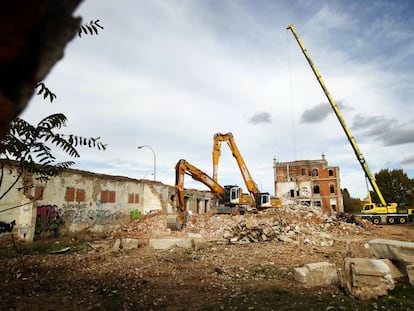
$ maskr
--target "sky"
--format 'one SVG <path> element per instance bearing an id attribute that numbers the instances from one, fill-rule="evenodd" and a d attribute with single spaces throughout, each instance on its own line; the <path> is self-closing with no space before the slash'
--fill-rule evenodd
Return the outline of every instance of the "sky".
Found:
<path id="1" fill-rule="evenodd" d="M 330 166 L 340 167 L 341 188 L 347 188 L 351 196 L 365 198 L 367 190 L 363 171 L 327 99 L 292 34 L 286 27 L 293 24 L 338 106 L 373 174 L 382 169 L 403 169 L 410 177 L 414 178 L 414 87 L 414 1 L 370 0 L 364 1 L 342 0 L 321 1 L 243 0 L 84 0 L 73 15 L 82 17 L 83 23 L 99 19 L 104 29 L 97 35 L 76 36 L 68 45 L 63 58 L 53 68 L 43 82 L 57 97 L 51 104 L 35 94 L 20 117 L 35 124 L 48 114 L 64 113 L 68 119 L 67 126 L 60 131 L 85 137 L 99 137 L 108 147 L 103 151 L 79 147 L 81 158 L 71 159 L 62 154 L 58 161 L 75 160 L 74 168 L 98 173 L 154 180 L 154 165 L 156 180 L 172 186 L 175 182 L 175 165 L 180 159 L 184 159 L 211 176 L 213 138 L 216 133 L 231 133 L 252 176 L 261 191 L 274 194 L 273 161 L 317 160 L 324 154 Z M 237 184 L 246 190 L 239 168 L 225 142 L 221 148 L 218 176 L 220 185 Z M 184 187 L 204 190 L 208 188 L 187 176 Z"/>

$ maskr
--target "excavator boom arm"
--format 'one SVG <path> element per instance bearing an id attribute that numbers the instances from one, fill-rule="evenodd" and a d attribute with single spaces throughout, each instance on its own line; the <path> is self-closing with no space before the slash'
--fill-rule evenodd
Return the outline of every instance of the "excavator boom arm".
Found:
<path id="1" fill-rule="evenodd" d="M 237 146 L 231 133 L 222 134 L 218 133 L 214 135 L 213 154 L 213 178 L 216 183 L 218 180 L 217 173 L 221 147 L 221 142 L 226 141 L 231 151 L 233 156 L 236 160 L 238 165 L 244 181 L 249 192 L 254 195 L 260 192 L 257 187 Z"/>
<path id="2" fill-rule="evenodd" d="M 374 191 L 380 199 L 382 205 L 386 206 L 387 205 L 379 188 L 367 164 L 363 155 L 359 149 L 356 141 L 342 116 L 342 115 L 336 103 L 331 95 L 328 90 L 325 83 L 317 69 L 313 63 L 310 56 L 308 52 L 305 48 L 303 43 L 292 24 L 290 24 L 286 29 L 290 29 L 301 49 L 311 68 L 324 92 L 330 104 L 334 111 L 336 116 L 340 123 L 351 145 L 356 156 L 358 161 L 362 167 L 366 176 L 368 179 Z"/>
<path id="3" fill-rule="evenodd" d="M 186 161 L 182 159 L 177 162 L 176 167 L 176 181 L 175 186 L 177 193 L 177 198 L 178 208 L 183 211 L 185 209 L 184 190 L 184 178 L 185 174 L 189 175 L 195 180 L 199 181 L 208 187 L 211 191 L 220 195 L 221 197 L 224 193 L 224 188 L 215 181 L 212 178 L 202 171 Z"/>

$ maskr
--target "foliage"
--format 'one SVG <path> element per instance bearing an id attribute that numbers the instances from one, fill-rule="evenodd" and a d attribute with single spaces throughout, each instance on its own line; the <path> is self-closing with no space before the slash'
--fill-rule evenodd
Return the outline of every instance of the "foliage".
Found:
<path id="1" fill-rule="evenodd" d="M 86 138 L 72 134 L 68 135 L 62 134 L 55 132 L 65 126 L 67 120 L 65 115 L 61 113 L 55 113 L 44 118 L 36 125 L 32 125 L 26 121 L 20 118 L 13 120 L 10 126 L 9 132 L 4 139 L 0 142 L 0 188 L 1 188 L 5 171 L 5 162 L 1 160 L 15 160 L 18 164 L 18 170 L 13 182 L 0 192 L 0 201 L 15 186 L 24 173 L 31 173 L 37 176 L 36 179 L 46 183 L 50 177 L 58 175 L 61 169 L 68 168 L 74 164 L 74 161 L 57 162 L 54 153 L 58 148 L 71 157 L 75 158 L 80 157 L 76 147 L 83 146 L 105 150 L 106 146 L 100 141 L 100 137 L 96 138 Z M 103 29 L 98 20 L 92 21 L 89 23 L 80 26 L 78 32 L 79 37 L 83 34 L 98 35 L 98 29 Z M 44 100 L 49 97 L 51 103 L 57 96 L 42 82 L 38 82 L 36 86 L 38 90 L 37 95 L 43 95 Z"/>
<path id="2" fill-rule="evenodd" d="M 20 118 L 16 118 L 11 124 L 10 129 L 4 140 L 0 142 L 0 159 L 13 160 L 18 161 L 18 173 L 15 182 L 7 189 L 0 194 L 0 200 L 12 189 L 24 172 L 32 173 L 38 176 L 37 179 L 41 181 L 46 182 L 50 177 L 58 175 L 61 169 L 70 167 L 75 163 L 72 161 L 56 162 L 56 157 L 53 153 L 52 147 L 57 148 L 73 158 L 78 158 L 79 154 L 76 147 L 83 146 L 100 150 L 105 150 L 106 146 L 100 140 L 100 138 L 88 138 L 72 135 L 66 135 L 55 132 L 65 126 L 67 120 L 64 114 L 58 113 L 47 116 L 44 118 L 35 126 Z M 1 170 L 1 177 L 4 173 L 4 164 L 2 161 Z M 0 179 L 0 186 L 3 180 Z"/>
<path id="3" fill-rule="evenodd" d="M 402 206 L 414 206 L 414 180 L 409 178 L 405 172 L 401 169 L 397 169 L 391 170 L 387 169 L 383 169 L 374 175 L 377 183 L 386 202 L 395 202 Z M 379 199 L 374 192 L 372 195 L 372 201 L 379 203 Z"/>
<path id="4" fill-rule="evenodd" d="M 344 212 L 353 213 L 358 213 L 361 211 L 364 202 L 362 201 L 358 198 L 352 198 L 349 193 L 346 187 L 342 191 L 343 200 L 344 208 Z"/>
<path id="5" fill-rule="evenodd" d="M 99 29 L 103 29 L 105 28 L 100 25 L 99 24 L 100 20 L 97 20 L 93 21 L 93 20 L 83 25 L 80 25 L 78 32 L 78 36 L 81 37 L 82 34 L 89 34 L 91 35 L 98 34 L 98 27 Z"/>
<path id="6" fill-rule="evenodd" d="M 43 82 L 38 82 L 37 86 L 36 84 L 36 90 L 39 86 L 40 87 L 39 92 L 38 90 L 37 95 L 41 95 L 43 92 L 43 98 L 46 99 L 49 95 L 50 101 L 50 102 L 54 102 L 52 101 L 56 98 L 56 94 L 55 94 L 48 89 Z"/>

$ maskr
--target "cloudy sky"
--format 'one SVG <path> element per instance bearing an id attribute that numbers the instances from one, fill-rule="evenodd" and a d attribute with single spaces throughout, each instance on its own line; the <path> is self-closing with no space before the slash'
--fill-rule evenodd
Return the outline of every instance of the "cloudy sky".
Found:
<path id="1" fill-rule="evenodd" d="M 104 28 L 98 35 L 77 37 L 67 47 L 64 58 L 57 63 L 44 82 L 58 97 L 52 104 L 35 95 L 21 117 L 36 124 L 45 115 L 62 112 L 69 120 L 64 132 L 87 137 L 100 137 L 109 147 L 103 152 L 80 148 L 81 158 L 75 160 L 75 168 L 101 173 L 153 180 L 153 149 L 156 156 L 156 180 L 173 185 L 175 180 L 175 165 L 179 159 L 184 159 L 207 173 L 212 174 L 212 150 L 214 134 L 231 132 L 251 173 L 262 191 L 273 193 L 273 158 L 282 162 L 306 159 L 320 159 L 323 152 L 330 165 L 340 167 L 342 188 L 347 188 L 353 197 L 364 197 L 367 191 L 363 172 L 337 119 L 291 32 L 286 30 L 287 24 L 293 24 L 341 110 L 372 172 L 385 168 L 401 168 L 414 178 L 414 87 L 414 3 L 409 0 L 352 1 L 348 0 L 317 1 L 243 0 L 85 0 L 76 12 L 86 22 L 99 19 Z M 218 176 L 221 184 L 237 184 L 245 188 L 241 175 L 228 147 L 223 144 Z M 208 189 L 186 177 L 186 187 Z M 137 149 L 142 144 L 152 148 Z"/>

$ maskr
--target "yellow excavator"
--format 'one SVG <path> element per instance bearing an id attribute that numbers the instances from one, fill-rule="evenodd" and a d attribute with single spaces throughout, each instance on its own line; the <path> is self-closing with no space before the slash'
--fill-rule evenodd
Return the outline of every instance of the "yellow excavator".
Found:
<path id="1" fill-rule="evenodd" d="M 346 124 L 344 119 L 335 101 L 329 92 L 323 79 L 312 61 L 308 52 L 305 48 L 303 43 L 296 31 L 294 26 L 291 24 L 286 27 L 291 31 L 302 51 L 317 79 L 345 133 L 362 168 L 365 174 L 366 179 L 368 180 L 373 190 L 379 199 L 381 203 L 372 203 L 370 194 L 369 196 L 368 194 L 369 202 L 365 204 L 362 211 L 362 218 L 370 221 L 375 224 L 388 223 L 388 224 L 401 223 L 405 223 L 413 219 L 413 209 L 403 209 L 398 207 L 397 203 L 387 203 L 384 198 L 365 160 L 365 159 L 358 146 L 355 139 L 351 133 L 349 128 Z"/>
<path id="2" fill-rule="evenodd" d="M 213 160 L 213 180 L 218 183 L 218 168 L 220 156 L 221 148 L 221 143 L 226 142 L 230 149 L 234 158 L 235 158 L 246 186 L 251 196 L 252 200 L 251 205 L 258 210 L 270 208 L 281 208 L 282 204 L 280 200 L 276 198 L 271 196 L 268 192 L 260 192 L 250 173 L 244 160 L 235 142 L 233 135 L 230 132 L 225 134 L 219 133 L 214 134 L 213 150 L 212 154 Z"/>
<path id="3" fill-rule="evenodd" d="M 217 213 L 231 213 L 233 212 L 243 214 L 251 204 L 251 200 L 249 195 L 244 194 L 241 188 L 235 185 L 230 185 L 222 186 L 205 173 L 193 165 L 181 158 L 177 163 L 175 167 L 176 171 L 176 183 L 175 181 L 177 211 L 178 215 L 167 215 L 167 227 L 173 230 L 181 230 L 187 221 L 187 210 L 184 187 L 184 178 L 186 174 L 205 185 L 214 193 L 218 195 L 218 200 Z"/>

